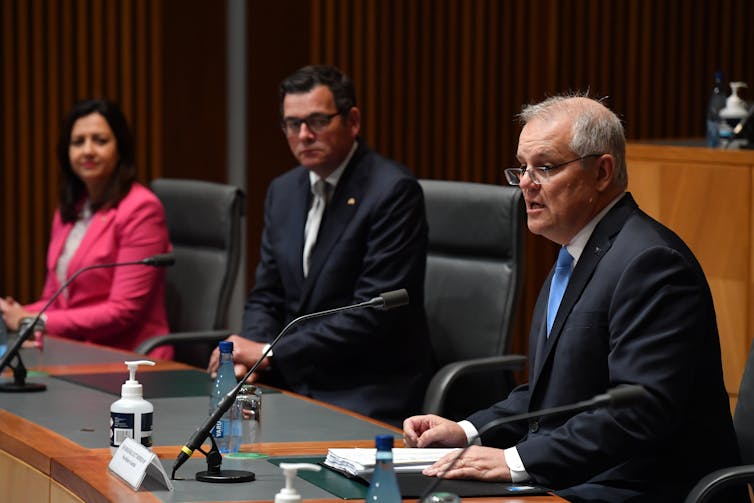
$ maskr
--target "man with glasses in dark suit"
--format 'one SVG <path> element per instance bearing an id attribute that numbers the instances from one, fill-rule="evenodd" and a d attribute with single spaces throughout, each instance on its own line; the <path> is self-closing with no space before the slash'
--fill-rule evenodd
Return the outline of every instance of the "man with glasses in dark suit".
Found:
<path id="1" fill-rule="evenodd" d="M 648 397 L 630 408 L 587 411 L 512 423 L 488 430 L 451 468 L 455 454 L 450 454 L 425 471 L 426 475 L 446 477 L 518 482 L 531 481 L 557 490 L 558 495 L 575 502 L 680 502 L 700 478 L 717 468 L 738 464 L 739 456 L 722 372 L 720 347 L 712 297 L 703 271 L 692 253 L 677 235 L 641 211 L 626 188 L 625 139 L 622 124 L 615 114 L 599 102 L 584 96 L 558 96 L 524 108 L 517 155 L 519 165 L 506 171 L 507 180 L 524 192 L 529 230 L 561 245 L 558 261 L 541 290 L 533 314 L 530 336 L 529 382 L 514 389 L 506 399 L 458 423 L 433 415 L 414 416 L 404 421 L 404 438 L 407 446 L 464 446 L 492 421 L 512 415 L 576 403 L 623 384 L 642 385 Z"/>
<path id="2" fill-rule="evenodd" d="M 261 254 L 254 287 L 246 303 L 242 333 L 229 339 L 235 343 L 234 358 L 237 376 L 243 375 L 259 358 L 281 329 L 296 316 L 366 301 L 386 291 L 407 288 L 410 305 L 387 311 L 371 309 L 353 310 L 307 321 L 287 333 L 263 362 L 255 379 L 398 425 L 405 415 L 418 412 L 431 370 L 423 296 L 428 231 L 421 187 L 407 168 L 370 150 L 359 136 L 362 119 L 351 80 L 332 66 L 307 66 L 283 80 L 280 89 L 281 126 L 293 154 L 301 165 L 273 180 L 267 192 Z M 216 350 L 209 363 L 211 373 L 217 368 L 218 356 Z"/>

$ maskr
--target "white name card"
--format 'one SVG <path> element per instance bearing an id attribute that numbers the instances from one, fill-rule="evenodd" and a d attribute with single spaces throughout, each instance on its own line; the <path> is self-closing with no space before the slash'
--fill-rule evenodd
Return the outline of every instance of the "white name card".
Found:
<path id="1" fill-rule="evenodd" d="M 144 446 L 130 438 L 125 438 L 111 460 L 108 466 L 109 470 L 123 480 L 136 491 L 138 491 L 146 475 L 162 483 L 168 490 L 173 491 L 173 486 L 158 457 Z"/>

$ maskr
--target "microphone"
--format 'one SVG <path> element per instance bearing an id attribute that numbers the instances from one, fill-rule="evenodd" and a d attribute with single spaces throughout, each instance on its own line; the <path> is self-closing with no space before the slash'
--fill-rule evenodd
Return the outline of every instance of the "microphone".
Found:
<path id="1" fill-rule="evenodd" d="M 191 456 L 196 449 L 205 454 L 200 448 L 212 429 L 223 414 L 229 410 L 241 388 L 249 377 L 253 374 L 282 337 L 293 327 L 307 320 L 349 310 L 363 308 L 380 308 L 385 310 L 390 309 L 408 304 L 409 298 L 406 288 L 383 293 L 367 301 L 355 304 L 303 315 L 294 319 L 288 323 L 269 345 L 260 357 L 239 382 L 236 387 L 225 395 L 219 402 L 215 410 L 197 429 L 185 445 L 181 447 L 181 451 L 175 461 L 170 479 L 175 480 L 175 473 Z"/>
<path id="2" fill-rule="evenodd" d="M 528 419 L 539 418 L 589 410 L 606 407 L 620 408 L 634 405 L 649 396 L 646 390 L 642 385 L 623 385 L 606 390 L 605 393 L 597 395 L 590 399 L 571 404 L 513 415 L 499 418 L 484 425 L 467 443 L 450 463 L 427 488 L 418 499 L 420 503 L 430 494 L 435 491 L 437 487 L 444 477 L 456 464 L 476 439 L 486 432 L 501 425 Z"/>
<path id="3" fill-rule="evenodd" d="M 170 266 L 174 265 L 175 261 L 175 257 L 173 253 L 162 253 L 164 254 L 159 254 L 146 258 L 141 261 L 142 264 L 151 266 L 156 267 L 161 267 Z"/>
<path id="4" fill-rule="evenodd" d="M 0 384 L 0 392 L 41 391 L 46 389 L 45 384 L 31 383 L 26 383 L 25 378 L 27 373 L 20 356 L 19 350 L 21 346 L 40 324 L 40 317 L 71 282 L 81 274 L 92 269 L 105 268 L 134 265 L 145 265 L 155 267 L 162 267 L 172 265 L 175 261 L 174 255 L 170 253 L 164 253 L 145 258 L 141 260 L 133 261 L 90 265 L 77 270 L 71 277 L 66 280 L 44 305 L 31 322 L 22 324 L 15 342 L 0 359 L 0 375 L 7 366 L 13 369 L 14 381 Z M 18 360 L 15 367 L 9 364 L 14 356 Z"/>

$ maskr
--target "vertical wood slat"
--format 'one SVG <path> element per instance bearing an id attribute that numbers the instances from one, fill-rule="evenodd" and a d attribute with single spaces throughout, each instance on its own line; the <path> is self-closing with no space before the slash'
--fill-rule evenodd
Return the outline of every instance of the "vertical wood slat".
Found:
<path id="1" fill-rule="evenodd" d="M 4 106 L 0 110 L 2 117 L 0 128 L 2 135 L 3 143 L 0 153 L 2 157 L 2 168 L 3 178 L 0 190 L 3 211 L 0 217 L 2 224 L 2 235 L 8 237 L 15 236 L 17 230 L 13 224 L 15 212 L 14 198 L 15 186 L 13 172 L 9 167 L 16 166 L 17 155 L 15 150 L 7 147 L 16 143 L 15 105 L 15 81 L 11 79 L 5 79 L 5 84 L 1 97 Z M 11 75 L 14 70 L 13 57 L 15 53 L 14 32 L 14 4 L 4 1 L 0 10 L 2 14 L 0 39 L 2 43 L 1 55 L 2 59 L 2 75 Z M 0 277 L 0 285 L 9 285 L 11 279 L 17 270 L 14 264 L 6 258 L 15 254 L 15 239 L 3 239 L 0 248 L 3 260 Z"/>
<path id="2" fill-rule="evenodd" d="M 32 29 L 30 34 L 31 48 L 31 94 L 30 113 L 31 123 L 31 139 L 30 144 L 31 152 L 30 161 L 32 169 L 30 171 L 30 188 L 44 200 L 45 188 L 45 166 L 49 164 L 49 150 L 41 147 L 37 142 L 44 137 L 45 127 L 45 111 L 48 106 L 48 100 L 43 91 L 46 78 L 44 69 L 45 49 L 45 32 Z M 28 233 L 34 250 L 44 250 L 47 237 L 45 230 L 47 225 L 47 217 L 36 211 L 31 211 Z M 40 26 L 44 21 L 44 3 L 39 0 L 33 0 L 31 7 L 31 26 Z M 35 197 L 30 200 L 34 204 Z M 36 252 L 36 256 L 43 256 Z"/>
<path id="3" fill-rule="evenodd" d="M 30 99 L 31 78 L 29 74 L 29 19 L 30 1 L 20 1 L 18 7 L 15 24 L 17 56 L 13 75 L 17 78 L 16 96 L 17 100 L 17 114 L 15 118 L 18 134 L 16 144 L 18 148 L 18 166 L 26 166 L 31 167 L 31 132 L 29 103 Z M 17 216 L 17 224 L 15 236 L 20 237 L 18 245 L 18 268 L 27 274 L 27 282 L 22 284 L 18 294 L 21 298 L 30 294 L 31 286 L 28 282 L 29 274 L 34 274 L 31 265 L 33 256 L 39 257 L 38 251 L 34 249 L 32 240 L 26 232 L 32 224 L 32 207 L 30 199 L 25 197 L 16 197 L 15 202 L 15 212 Z M 29 180 L 31 169 L 17 171 L 17 195 L 32 194 L 32 189 Z"/>
<path id="4" fill-rule="evenodd" d="M 152 113 L 160 83 L 150 88 L 151 79 L 161 65 L 159 40 L 160 20 L 161 2 L 118 0 L 107 2 L 76 0 L 49 2 L 42 0 L 7 0 L 2 3 L 2 78 L 0 85 L 2 122 L 0 184 L 3 201 L 2 230 L 6 238 L 0 250 L 0 259 L 3 263 L 0 294 L 13 296 L 23 303 L 38 298 L 45 273 L 45 261 L 51 218 L 57 203 L 57 161 L 55 149 L 62 117 L 76 101 L 89 97 L 106 97 L 119 103 L 139 138 L 138 146 L 145 147 L 161 134 L 160 112 Z M 137 152 L 140 179 L 145 182 L 160 175 L 160 149 L 140 148 Z M 134 46 L 133 40 L 144 41 Z"/>

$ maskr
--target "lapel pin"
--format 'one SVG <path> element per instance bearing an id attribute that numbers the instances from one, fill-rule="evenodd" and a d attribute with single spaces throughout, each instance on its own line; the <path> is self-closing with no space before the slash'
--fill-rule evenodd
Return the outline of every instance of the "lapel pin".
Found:
<path id="1" fill-rule="evenodd" d="M 355 198 L 351 197 L 347 200 L 347 204 L 350 206 L 352 206 L 356 204 L 356 202 Z"/>

